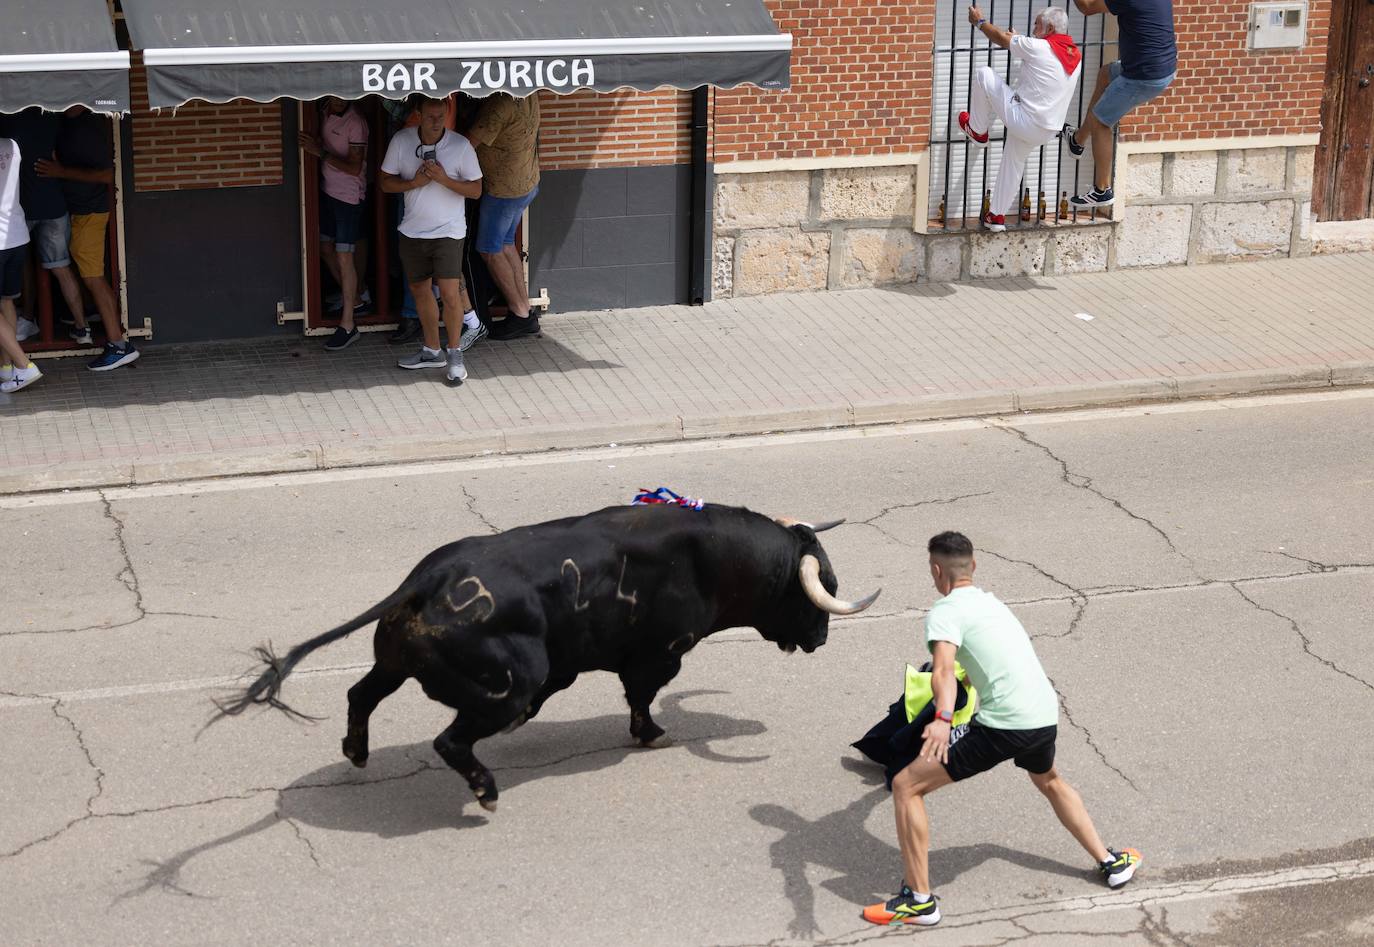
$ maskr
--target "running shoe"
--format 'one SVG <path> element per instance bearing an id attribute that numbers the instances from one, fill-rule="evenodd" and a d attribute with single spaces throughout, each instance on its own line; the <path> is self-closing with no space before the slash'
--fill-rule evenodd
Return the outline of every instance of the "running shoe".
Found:
<path id="1" fill-rule="evenodd" d="M 469 327 L 465 326 L 461 334 L 459 342 L 459 351 L 466 352 L 470 349 L 478 342 L 487 337 L 488 330 L 485 324 L 479 322 L 477 326 L 473 327 Z"/>
<path id="2" fill-rule="evenodd" d="M 78 345 L 85 346 L 89 346 L 93 345 L 93 340 L 91 330 L 89 326 L 83 327 L 77 327 L 73 325 L 69 330 L 69 334 L 73 342 Z"/>
<path id="3" fill-rule="evenodd" d="M 505 341 L 539 335 L 541 329 L 538 315 L 531 312 L 529 316 L 524 318 L 512 315 L 507 316 L 504 320 L 494 325 L 489 332 L 488 337 L 496 341 Z"/>
<path id="4" fill-rule="evenodd" d="M 393 344 L 405 344 L 413 342 L 420 338 L 422 330 L 418 318 L 401 317 L 397 327 L 388 337 L 388 343 Z"/>
<path id="5" fill-rule="evenodd" d="M 1074 208 L 1085 209 L 1109 206 L 1114 203 L 1114 193 L 1111 187 L 1103 189 L 1095 187 L 1084 195 L 1076 195 L 1070 198 L 1069 202 Z"/>
<path id="6" fill-rule="evenodd" d="M 966 111 L 961 111 L 958 116 L 958 125 L 962 132 L 977 146 L 983 146 L 989 143 L 989 137 L 988 133 L 978 133 L 973 130 L 970 123 L 970 114 Z"/>
<path id="7" fill-rule="evenodd" d="M 398 362 L 398 366 L 405 369 L 424 369 L 428 368 L 447 369 L 448 361 L 443 351 L 428 349 L 422 345 L 415 353 L 401 358 Z"/>
<path id="8" fill-rule="evenodd" d="M 1133 876 L 1143 859 L 1139 851 L 1131 848 L 1127 848 L 1120 851 L 1108 848 L 1111 857 L 1099 865 L 1098 870 L 1110 888 L 1115 889 L 1125 885 Z"/>
<path id="9" fill-rule="evenodd" d="M 942 920 L 935 895 L 920 901 L 907 885 L 903 885 L 900 894 L 884 903 L 867 906 L 862 913 L 863 919 L 871 923 L 882 925 L 911 924 L 923 926 L 935 926 Z"/>
<path id="10" fill-rule="evenodd" d="M 127 339 L 122 343 L 117 344 L 109 342 L 105 344 L 102 354 L 87 365 L 89 370 L 99 372 L 110 371 L 137 360 L 141 355 Z"/>
<path id="11" fill-rule="evenodd" d="M 24 316 L 17 317 L 16 333 L 16 337 L 19 342 L 22 342 L 39 335 L 41 330 L 37 322 Z"/>
<path id="12" fill-rule="evenodd" d="M 9 393 L 19 390 L 41 379 L 43 374 L 36 364 L 31 363 L 27 368 L 13 370 L 12 377 L 0 383 L 0 392 Z"/>
<path id="13" fill-rule="evenodd" d="M 461 349 L 450 347 L 447 351 L 447 364 L 446 381 L 451 386 L 461 386 L 468 375 Z"/>
<path id="14" fill-rule="evenodd" d="M 356 327 L 351 330 L 346 329 L 342 326 L 338 326 L 325 344 L 325 350 L 330 351 L 341 351 L 357 341 L 360 336 L 360 332 Z"/>
<path id="15" fill-rule="evenodd" d="M 1063 140 L 1072 156 L 1076 159 L 1082 157 L 1085 151 L 1085 146 L 1078 143 L 1075 138 L 1076 130 L 1072 128 L 1069 124 L 1065 123 L 1059 135 Z"/>

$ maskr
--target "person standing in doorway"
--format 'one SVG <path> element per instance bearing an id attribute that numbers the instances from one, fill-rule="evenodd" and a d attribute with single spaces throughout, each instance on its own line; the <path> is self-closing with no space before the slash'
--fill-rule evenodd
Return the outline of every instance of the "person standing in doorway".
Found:
<path id="1" fill-rule="evenodd" d="M 107 341 L 102 354 L 87 365 L 91 371 L 110 371 L 137 360 L 140 354 L 128 339 L 120 318 L 116 296 L 106 277 L 106 253 L 110 206 L 110 191 L 114 182 L 113 150 L 109 119 L 91 112 L 83 106 L 74 106 L 66 110 L 58 135 L 56 159 L 38 159 L 35 170 L 40 177 L 60 179 L 71 219 L 71 257 L 100 314 Z"/>
<path id="2" fill-rule="evenodd" d="M 33 106 L 20 113 L 0 118 L 0 135 L 14 139 L 24 157 L 20 174 L 20 202 L 28 223 L 31 243 L 41 267 L 55 278 L 73 323 L 71 337 L 76 344 L 90 346 L 93 342 L 85 317 L 85 309 L 79 282 L 72 269 L 69 251 L 71 227 L 62 185 L 55 179 L 39 177 L 36 171 L 36 158 L 54 158 L 62 116 Z M 20 318 L 19 339 L 38 334 L 37 321 Z M 30 300 L 29 312 L 34 313 Z"/>
<path id="3" fill-rule="evenodd" d="M 899 893 L 887 902 L 867 906 L 861 914 L 869 923 L 934 926 L 942 917 L 932 890 L 928 864 L 929 828 L 924 797 L 953 782 L 973 777 L 1011 759 L 1052 806 L 1060 822 L 1091 856 L 1103 881 L 1114 890 L 1130 881 L 1142 860 L 1135 849 L 1111 850 L 1104 845 L 1078 793 L 1059 773 L 1054 764 L 1059 707 L 1057 693 L 1043 670 L 1025 630 L 1005 604 L 974 585 L 975 558 L 972 541 L 958 532 L 943 532 L 928 541 L 930 575 L 940 596 L 925 617 L 926 644 L 933 658 L 932 685 L 936 718 L 926 727 L 920 755 L 893 779 L 892 791 L 898 837 L 905 874 Z M 967 732 L 951 746 L 951 727 L 957 694 L 955 662 L 959 661 L 978 694 L 978 707 Z"/>
<path id="4" fill-rule="evenodd" d="M 1118 18 L 1120 59 L 1102 67 L 1099 72 L 1087 119 L 1077 130 L 1064 124 L 1062 135 L 1074 158 L 1081 158 L 1089 141 L 1093 148 L 1094 176 L 1092 191 L 1070 198 L 1070 204 L 1079 209 L 1108 206 L 1115 202 L 1112 182 L 1115 128 L 1129 112 L 1161 95 L 1175 79 L 1178 59 L 1172 0 L 1073 0 L 1077 8 L 1084 16 L 1111 13 Z"/>
<path id="5" fill-rule="evenodd" d="M 460 385 L 467 375 L 463 354 L 462 278 L 466 229 L 466 200 L 481 197 L 483 176 L 474 150 L 465 138 L 445 128 L 446 104 L 443 99 L 428 98 L 421 100 L 419 125 L 399 131 L 391 140 L 380 169 L 380 185 L 383 192 L 404 194 L 403 218 L 399 226 L 399 256 L 419 314 L 424 343 L 417 353 L 400 359 L 399 366 L 407 369 L 446 368 L 449 383 Z M 447 355 L 441 350 L 438 306 L 431 290 L 436 281 L 440 290 L 449 339 Z"/>
<path id="6" fill-rule="evenodd" d="M 1007 129 L 1003 152 L 989 210 L 980 221 L 988 231 L 1006 231 L 1006 213 L 1016 214 L 1025 162 L 1032 151 L 1052 141 L 1060 132 L 1080 74 L 1082 54 L 1069 36 L 1066 11 L 1047 6 L 1035 17 L 1032 36 L 1021 36 L 990 23 L 977 6 L 969 6 L 968 21 L 994 45 L 1008 49 L 1011 57 L 1021 62 L 1016 88 L 1010 87 L 989 65 L 978 66 L 970 92 L 970 111 L 958 114 L 958 126 L 977 148 L 988 144 L 993 117 L 999 118 Z"/>
<path id="7" fill-rule="evenodd" d="M 41 378 L 42 374 L 20 345 L 16 332 L 18 317 L 14 302 L 22 290 L 24 264 L 29 235 L 28 228 L 19 199 L 21 150 L 14 140 L 0 137 L 0 390 L 7 393 L 26 387 Z"/>
<path id="8" fill-rule="evenodd" d="M 341 312 L 339 325 L 324 347 L 330 351 L 341 351 L 359 338 L 354 318 L 363 307 L 360 291 L 361 281 L 355 259 L 355 250 L 363 234 L 363 201 L 366 195 L 366 153 L 369 131 L 366 120 L 352 104 L 332 95 L 325 99 L 319 138 L 302 131 L 298 137 L 300 149 L 320 160 L 321 178 L 320 220 L 321 255 L 340 289 Z"/>
<path id="9" fill-rule="evenodd" d="M 509 317 L 491 331 L 491 338 L 501 341 L 535 335 L 540 331 L 539 317 L 531 312 L 523 258 L 515 243 L 516 232 L 524 212 L 537 195 L 540 173 L 537 150 L 540 116 L 537 93 L 521 99 L 505 93 L 494 93 L 483 102 L 469 136 L 477 152 L 486 185 L 480 201 L 476 247 L 507 302 Z"/>

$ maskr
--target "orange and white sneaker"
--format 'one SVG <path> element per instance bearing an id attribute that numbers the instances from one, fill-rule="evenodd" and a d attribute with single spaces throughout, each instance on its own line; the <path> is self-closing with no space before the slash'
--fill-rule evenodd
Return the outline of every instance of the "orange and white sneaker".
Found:
<path id="1" fill-rule="evenodd" d="M 1136 870 L 1143 860 L 1143 856 L 1138 850 L 1127 848 L 1119 851 L 1108 848 L 1111 857 L 1098 866 L 1099 871 L 1110 888 L 1115 889 L 1125 885 L 1133 876 Z"/>
<path id="2" fill-rule="evenodd" d="M 903 885 L 899 895 L 885 902 L 864 907 L 862 918 L 870 923 L 882 925 L 911 924 L 923 926 L 935 926 L 942 920 L 936 898 L 933 894 L 920 899 L 908 886 Z"/>

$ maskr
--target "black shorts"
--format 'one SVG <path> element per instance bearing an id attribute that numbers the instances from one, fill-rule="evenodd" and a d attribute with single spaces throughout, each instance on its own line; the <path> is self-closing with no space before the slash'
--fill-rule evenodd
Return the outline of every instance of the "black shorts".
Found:
<path id="1" fill-rule="evenodd" d="M 13 299 L 17 298 L 22 294 L 24 269 L 28 247 L 27 243 L 16 247 L 0 251 L 0 298 Z"/>
<path id="2" fill-rule="evenodd" d="M 980 726 L 975 718 L 966 733 L 950 747 L 945 767 L 952 780 L 956 782 L 989 770 L 1008 759 L 1012 759 L 1016 766 L 1033 774 L 1043 774 L 1053 768 L 1057 725 L 1029 730 L 1003 730 Z"/>

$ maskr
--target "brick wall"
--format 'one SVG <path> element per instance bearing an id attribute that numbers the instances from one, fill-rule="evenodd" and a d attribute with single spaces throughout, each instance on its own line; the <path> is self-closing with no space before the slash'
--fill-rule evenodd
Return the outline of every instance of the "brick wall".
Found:
<path id="1" fill-rule="evenodd" d="M 541 166 L 549 170 L 617 166 L 645 166 L 685 163 L 690 161 L 691 94 L 672 89 L 648 93 L 630 91 L 611 93 L 579 92 L 564 96 L 541 92 Z"/>
<path id="2" fill-rule="evenodd" d="M 1180 58 L 1178 78 L 1163 96 L 1129 116 L 1120 130 L 1123 141 L 1146 141 L 1319 132 L 1320 108 L 1324 78 L 1331 0 L 1310 0 L 1306 45 L 1298 52 L 1247 50 L 1249 3 L 1232 0 L 1210 5 L 1176 0 L 1174 6 Z"/>
<path id="3" fill-rule="evenodd" d="M 132 117 L 135 191 L 148 191 L 276 185 L 283 182 L 283 162 L 281 104 L 243 101 L 222 105 L 191 103 L 174 110 L 151 111 L 148 105 L 145 69 L 136 66 L 130 74 Z"/>
<path id="4" fill-rule="evenodd" d="M 714 154 L 716 162 L 807 157 L 868 156 L 926 151 L 929 139 L 934 13 L 934 3 L 884 0 L 764 0 L 778 27 L 794 36 L 790 91 L 780 93 L 749 88 L 719 91 L 715 99 Z"/>

